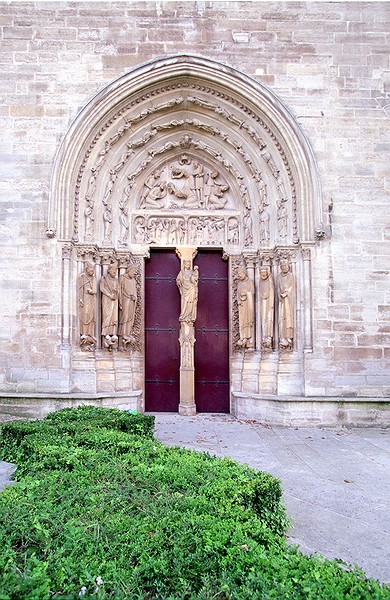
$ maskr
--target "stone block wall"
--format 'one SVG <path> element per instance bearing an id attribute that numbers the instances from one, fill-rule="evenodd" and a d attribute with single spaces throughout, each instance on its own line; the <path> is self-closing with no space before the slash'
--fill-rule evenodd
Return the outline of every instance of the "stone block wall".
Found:
<path id="1" fill-rule="evenodd" d="M 0 2 L 1 123 L 2 143 L 0 162 L 0 316 L 0 393 L 58 394 L 71 392 L 69 380 L 69 357 L 61 349 L 61 250 L 55 239 L 46 238 L 48 199 L 53 161 L 61 141 L 76 114 L 101 89 L 145 60 L 176 53 L 193 53 L 227 63 L 267 86 L 287 105 L 307 135 L 316 156 L 323 194 L 325 239 L 318 244 L 313 255 L 313 352 L 305 356 L 304 395 L 316 397 L 352 397 L 387 398 L 390 394 L 390 293 L 389 156 L 388 124 L 390 77 L 389 65 L 390 7 L 387 2 L 153 2 Z"/>

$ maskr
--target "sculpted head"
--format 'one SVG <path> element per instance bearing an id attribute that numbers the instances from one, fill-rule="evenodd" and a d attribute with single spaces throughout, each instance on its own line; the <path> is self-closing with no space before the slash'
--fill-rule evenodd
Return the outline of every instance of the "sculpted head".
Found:
<path id="1" fill-rule="evenodd" d="M 94 265 L 92 263 L 88 262 L 87 264 L 86 262 L 85 270 L 88 276 L 92 276 L 94 273 Z"/>
<path id="2" fill-rule="evenodd" d="M 137 269 L 136 269 L 135 265 L 129 265 L 126 270 L 126 271 L 129 276 L 130 277 L 134 277 L 136 273 Z"/>
<path id="3" fill-rule="evenodd" d="M 109 268 L 108 269 L 108 273 L 111 277 L 115 277 L 117 273 L 117 266 L 114 264 L 110 264 Z"/>
<path id="4" fill-rule="evenodd" d="M 268 268 L 263 266 L 263 267 L 260 268 L 260 277 L 262 280 L 266 280 L 270 276 L 270 272 Z"/>
<path id="5" fill-rule="evenodd" d="M 285 274 L 289 272 L 290 268 L 290 265 L 288 259 L 281 259 L 280 264 L 280 266 L 281 272 Z"/>
<path id="6" fill-rule="evenodd" d="M 238 277 L 240 280 L 244 280 L 248 277 L 246 269 L 244 267 L 240 267 L 239 269 L 238 267 L 237 273 Z"/>

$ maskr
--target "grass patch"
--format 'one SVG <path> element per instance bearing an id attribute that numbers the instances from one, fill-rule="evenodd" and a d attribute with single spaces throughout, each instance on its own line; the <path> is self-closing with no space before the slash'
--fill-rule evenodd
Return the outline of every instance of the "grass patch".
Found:
<path id="1" fill-rule="evenodd" d="M 52 413 L 41 421 L 5 423 L 2 427 L 2 459 L 18 463 L 17 483 L 0 494 L 0 600 L 61 598 L 136 599 L 202 599 L 327 598 L 390 598 L 390 589 L 366 578 L 360 570 L 347 571 L 335 561 L 306 556 L 287 545 L 284 537 L 287 521 L 282 502 L 280 481 L 269 475 L 238 464 L 229 459 L 219 459 L 203 453 L 164 446 L 153 438 L 154 418 L 111 409 L 81 407 Z"/>

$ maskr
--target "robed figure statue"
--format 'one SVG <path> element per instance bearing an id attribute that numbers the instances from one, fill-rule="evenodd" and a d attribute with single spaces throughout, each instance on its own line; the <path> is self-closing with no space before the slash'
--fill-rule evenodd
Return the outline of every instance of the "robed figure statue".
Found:
<path id="1" fill-rule="evenodd" d="M 101 278 L 100 286 L 102 306 L 102 329 L 101 333 L 104 338 L 104 346 L 111 350 L 113 345 L 118 341 L 117 333 L 118 319 L 118 292 L 119 284 L 117 276 L 117 268 L 115 264 L 111 264 L 108 269 L 107 274 Z"/>
<path id="2" fill-rule="evenodd" d="M 280 262 L 280 273 L 278 279 L 278 304 L 279 326 L 279 345 L 281 350 L 292 350 L 293 346 L 294 330 L 295 295 L 295 282 L 294 275 L 291 273 L 289 261 L 283 258 Z"/>
<path id="3" fill-rule="evenodd" d="M 93 263 L 86 263 L 84 272 L 79 276 L 78 283 L 79 312 L 80 334 L 80 344 L 84 349 L 93 350 L 96 346 L 97 340 L 95 336 L 96 318 L 96 307 L 97 287 Z"/>
<path id="4" fill-rule="evenodd" d="M 181 295 L 181 311 L 179 320 L 183 322 L 190 322 L 195 323 L 197 314 L 198 290 L 199 271 L 197 265 L 192 269 L 190 260 L 184 260 L 182 268 L 177 276 L 176 281 L 178 287 Z"/>
<path id="5" fill-rule="evenodd" d="M 243 348 L 250 349 L 254 349 L 254 283 L 252 279 L 250 279 L 245 268 L 240 267 L 237 272 L 238 277 L 237 288 L 237 296 L 239 323 L 239 337 L 238 346 Z"/>

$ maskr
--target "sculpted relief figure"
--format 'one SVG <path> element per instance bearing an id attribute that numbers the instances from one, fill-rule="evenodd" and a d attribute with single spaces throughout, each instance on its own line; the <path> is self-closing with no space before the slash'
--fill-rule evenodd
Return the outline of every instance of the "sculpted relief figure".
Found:
<path id="1" fill-rule="evenodd" d="M 204 188 L 204 204 L 205 208 L 212 209 L 223 209 L 227 202 L 227 198 L 223 197 L 225 192 L 229 190 L 229 185 L 217 181 L 219 175 L 219 171 L 213 171 L 207 175 L 206 182 Z"/>
<path id="2" fill-rule="evenodd" d="M 270 240 L 270 227 L 269 225 L 270 221 L 270 217 L 269 213 L 265 210 L 264 206 L 261 206 L 260 211 L 260 242 L 269 242 Z"/>
<path id="3" fill-rule="evenodd" d="M 285 205 L 282 201 L 278 200 L 277 203 L 277 214 L 278 230 L 278 234 L 280 238 L 286 238 L 287 234 L 287 222 L 288 216 L 287 209 Z"/>
<path id="4" fill-rule="evenodd" d="M 261 324 L 262 344 L 263 348 L 268 350 L 272 349 L 274 321 L 274 285 L 272 275 L 267 267 L 260 267 L 260 284 L 259 288 L 260 298 L 260 314 Z"/>
<path id="5" fill-rule="evenodd" d="M 102 329 L 101 333 L 104 339 L 104 347 L 112 351 L 112 347 L 118 340 L 117 332 L 118 320 L 118 300 L 119 284 L 117 276 L 117 268 L 115 264 L 111 264 L 108 269 L 107 274 L 101 278 L 100 286 L 102 307 Z"/>
<path id="6" fill-rule="evenodd" d="M 104 234 L 104 242 L 105 244 L 109 244 L 111 243 L 112 233 L 112 205 L 108 204 L 103 214 Z"/>
<path id="7" fill-rule="evenodd" d="M 199 271 L 197 265 L 192 269 L 190 260 L 184 260 L 182 268 L 177 276 L 176 281 L 178 287 L 181 295 L 181 311 L 179 320 L 183 322 L 188 322 L 195 323 L 197 314 L 198 290 Z"/>
<path id="8" fill-rule="evenodd" d="M 143 207 L 147 209 L 154 208 L 160 209 L 165 207 L 165 198 L 167 194 L 167 186 L 165 182 L 160 181 L 153 186 L 150 190 L 146 196 L 143 201 Z"/>
<path id="9" fill-rule="evenodd" d="M 237 298 L 239 318 L 239 336 L 238 347 L 249 349 L 254 349 L 254 282 L 249 277 L 245 268 L 240 267 L 237 273 L 238 277 L 237 290 Z"/>
<path id="10" fill-rule="evenodd" d="M 278 294 L 279 316 L 279 345 L 281 350 L 292 350 L 293 346 L 294 330 L 295 295 L 295 282 L 293 274 L 291 273 L 289 261 L 283 258 L 280 262 L 280 273 L 278 277 Z"/>
<path id="11" fill-rule="evenodd" d="M 126 270 L 126 274 L 121 277 L 119 285 L 119 307 L 120 309 L 119 334 L 122 338 L 123 347 L 126 348 L 127 344 L 134 341 L 133 331 L 137 299 L 137 289 L 135 277 L 137 270 L 136 265 L 129 265 Z"/>
<path id="12" fill-rule="evenodd" d="M 86 263 L 84 272 L 79 276 L 78 283 L 79 310 L 80 330 L 80 344 L 83 348 L 91 351 L 95 349 L 97 341 L 95 336 L 96 316 L 96 308 L 97 286 L 94 271 L 94 265 L 90 263 Z"/>
<path id="13" fill-rule="evenodd" d="M 160 173 L 159 171 L 154 171 L 146 180 L 144 184 L 144 189 L 142 193 L 139 205 L 139 208 L 145 208 L 145 205 L 146 199 L 154 187 L 159 185 Z"/>
<path id="14" fill-rule="evenodd" d="M 171 174 L 173 179 L 182 179 L 186 180 L 181 190 L 171 182 L 168 185 L 168 192 L 180 199 L 184 199 L 183 208 L 195 208 L 199 206 L 199 200 L 196 192 L 195 177 L 189 170 L 175 167 L 172 170 Z"/>

